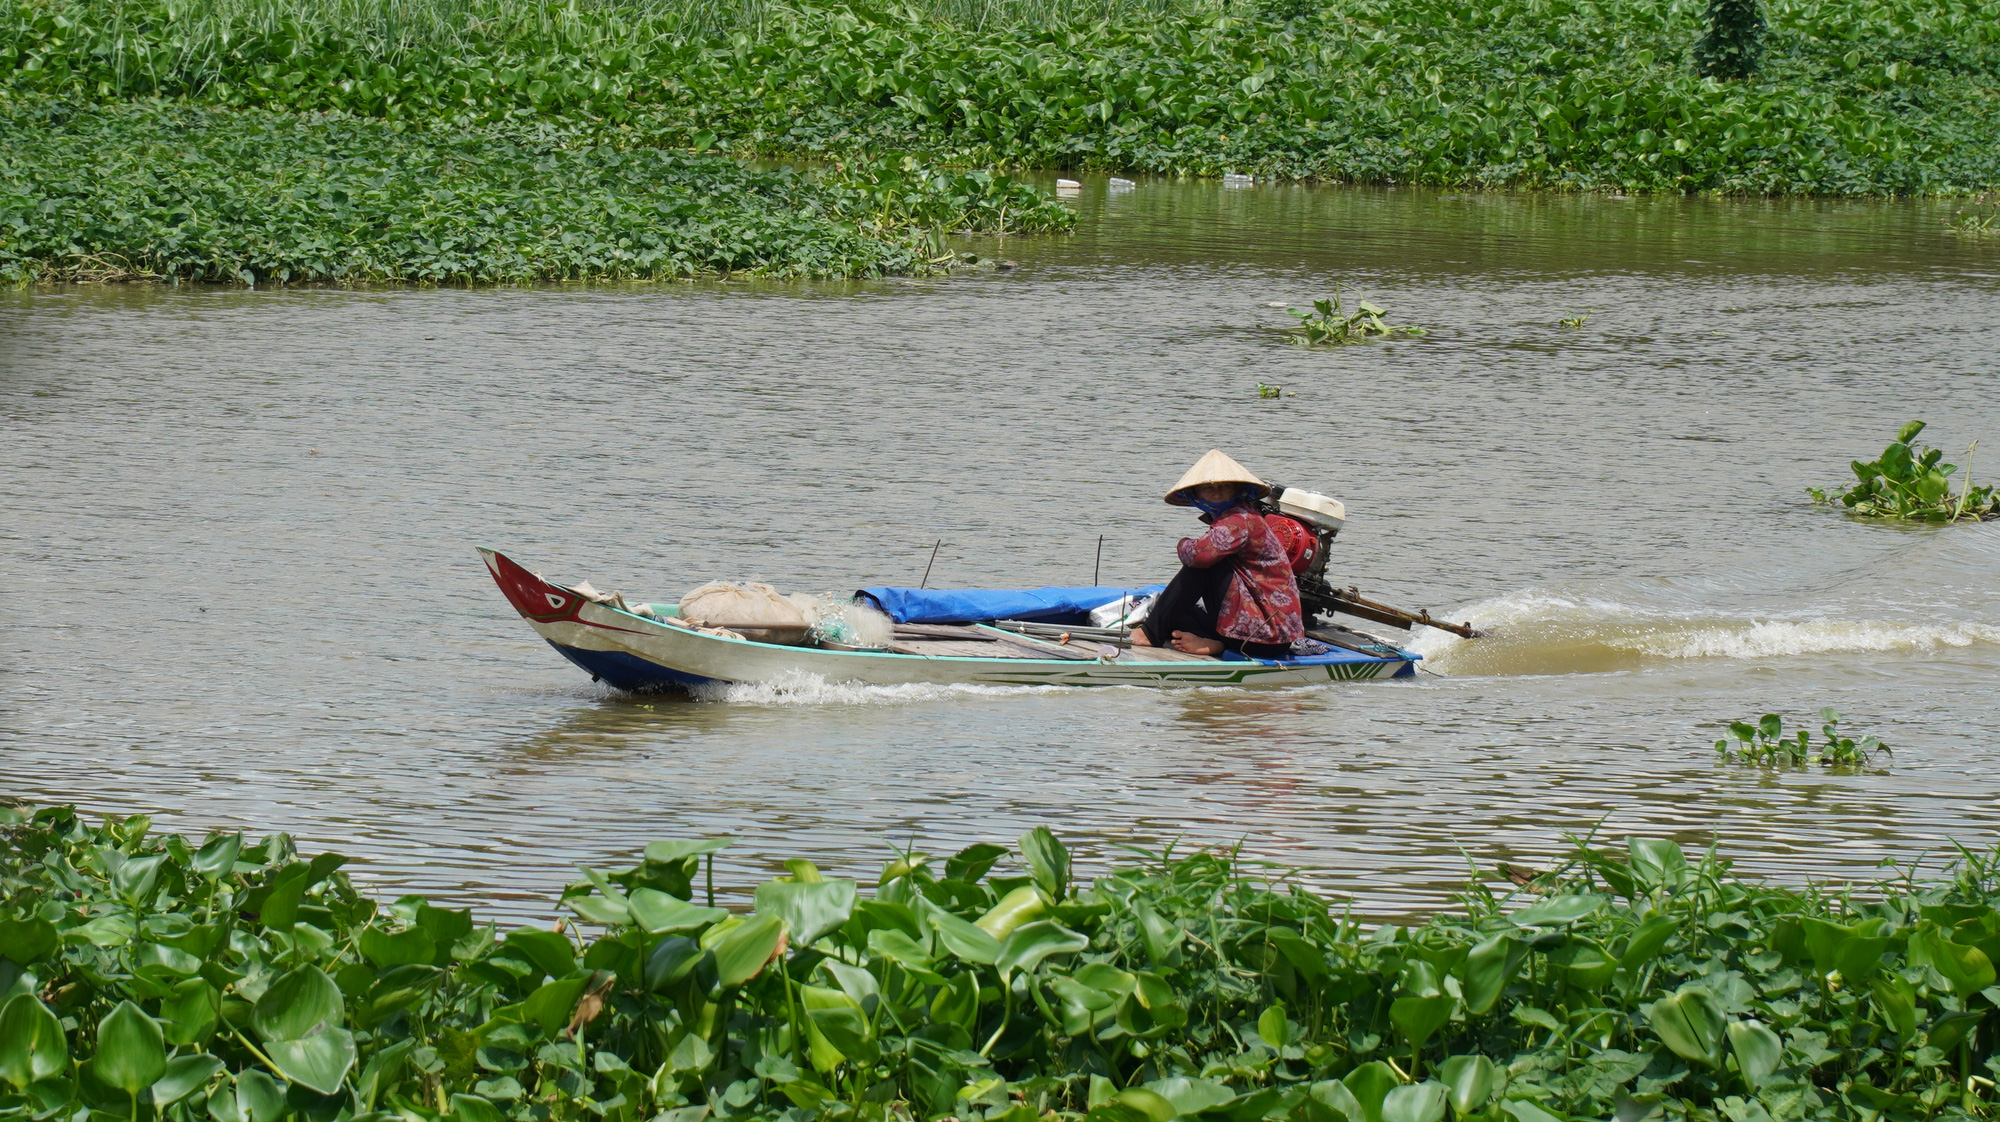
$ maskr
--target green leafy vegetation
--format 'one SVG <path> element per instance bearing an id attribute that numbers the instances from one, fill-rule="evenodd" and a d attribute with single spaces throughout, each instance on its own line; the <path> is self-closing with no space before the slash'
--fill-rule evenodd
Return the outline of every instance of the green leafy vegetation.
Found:
<path id="1" fill-rule="evenodd" d="M 15 0 L 0 11 L 0 273 L 5 278 L 481 282 L 734 274 L 849 276 L 946 268 L 945 234 L 1065 229 L 1073 215 L 1007 176 L 939 168 L 1047 167 L 1182 174 L 1618 190 L 1852 194 L 1975 192 L 2000 183 L 2000 0 L 1961 0 L 1900 10 L 1818 0 L 1780 0 L 1760 15 L 1750 0 L 1719 0 L 1706 30 L 1686 7 L 1624 0 L 1109 0 L 927 0 L 919 7 L 814 0 L 780 10 L 757 0 L 627 0 L 566 4 L 470 0 Z M 826 165 L 802 174 L 731 168 L 722 157 L 811 157 Z M 1755 75 L 1724 82 L 1695 73 L 1735 73 L 1759 50 Z M 1992 225 L 1976 214 L 1951 227 L 1969 235 Z"/>
<path id="2" fill-rule="evenodd" d="M 68 808 L 0 811 L 0 1119 L 198 1122 L 545 1122 L 953 1118 L 1001 1122 L 1085 1116 L 1095 1121 L 1526 1122 L 1590 1118 L 1913 1120 L 1989 1117 L 1993 1109 L 1995 958 L 2000 956 L 2000 857 L 1963 853 L 1939 880 L 1796 890 L 1737 879 L 1714 853 L 1695 861 L 1669 840 L 1633 839 L 1617 850 L 1577 841 L 1567 861 L 1501 893 L 1475 882 L 1457 910 L 1412 927 L 1360 928 L 1300 885 L 1214 849 L 1140 855 L 1084 883 L 1065 845 L 1039 828 L 1014 848 L 976 844 L 946 859 L 900 853 L 865 887 L 797 860 L 730 907 L 714 907 L 712 854 L 729 841 L 653 842 L 632 868 L 589 871 L 562 895 L 574 923 L 506 930 L 413 896 L 383 906 L 354 890 L 335 854 L 303 859 L 289 838 L 157 836 L 143 817 L 92 824 Z"/>
<path id="3" fill-rule="evenodd" d="M 1755 0 L 1709 0 L 1707 8 L 1707 30 L 1694 47 L 1695 67 L 1703 76 L 1726 80 L 1749 78 L 1759 71 L 1766 25 Z"/>
<path id="4" fill-rule="evenodd" d="M 1850 467 L 1858 482 L 1829 491 L 1813 487 L 1807 490 L 1817 503 L 1842 506 L 1855 515 L 1900 520 L 1943 523 L 2000 517 L 2000 501 L 1993 485 L 1974 487 L 1968 473 L 1955 493 L 1950 484 L 1959 467 L 1942 461 L 1943 451 L 1915 442 L 1927 423 L 1915 420 L 1905 424 L 1876 461 L 1853 461 Z M 1976 441 L 1967 453 L 1977 449 Z"/>
<path id="5" fill-rule="evenodd" d="M 1741 721 L 1730 723 L 1728 736 L 1715 742 L 1715 750 L 1724 761 L 1772 767 L 1803 769 L 1811 765 L 1821 765 L 1833 770 L 1850 771 L 1861 769 L 1874 762 L 1878 755 L 1890 753 L 1889 747 L 1874 736 L 1865 736 L 1858 742 L 1839 733 L 1839 713 L 1830 707 L 1820 711 L 1824 741 L 1814 746 L 1807 730 L 1800 728 L 1789 734 L 1784 733 L 1782 718 L 1777 714 L 1764 714 L 1755 725 Z"/>
<path id="6" fill-rule="evenodd" d="M 1589 313 L 1571 313 L 1560 318 L 1558 322 L 1561 327 L 1573 330 L 1580 329 L 1586 325 L 1589 319 Z"/>
<path id="7" fill-rule="evenodd" d="M 1332 298 L 1314 301 L 1310 310 L 1287 308 L 1287 313 L 1296 319 L 1299 325 L 1289 333 L 1293 343 L 1306 346 L 1358 344 L 1372 338 L 1388 338 L 1400 336 L 1422 336 L 1428 333 L 1421 327 L 1388 325 L 1382 320 L 1385 310 L 1367 300 L 1357 300 L 1353 312 L 1343 305 L 1343 287 L 1336 285 Z"/>
<path id="8" fill-rule="evenodd" d="M 1752 80 L 1721 82 L 1697 76 L 1693 55 L 1706 30 L 1699 8 L 1624 0 L 1264 0 L 1155 6 L 1037 0 L 1004 20 L 987 0 L 938 0 L 939 8 L 808 2 L 781 12 L 752 2 L 517 4 L 493 0 L 18 0 L 0 12 L 0 86 L 99 100 L 156 95 L 289 110 L 332 110 L 396 120 L 557 118 L 622 130 L 631 141 L 782 156 L 901 152 L 965 167 L 1026 166 L 1340 180 L 1636 190 L 1848 194 L 1969 191 L 2000 185 L 2000 0 L 1885 6 L 1830 0 L 1780 0 L 1767 6 L 1761 68 Z"/>
<path id="9" fill-rule="evenodd" d="M 933 171 L 907 161 L 875 160 L 808 172 L 749 169 L 733 160 L 617 143 L 537 121 L 426 130 L 342 114 L 304 115 L 143 102 L 80 108 L 40 96 L 0 106 L 0 279 L 158 278 L 213 281 L 410 281 L 444 283 L 646 278 L 733 273 L 834 276 L 926 271 L 947 266 L 939 235 L 955 230 L 1060 229 L 1074 219 L 1071 212 L 1005 176 Z"/>
<path id="10" fill-rule="evenodd" d="M 2000 234 L 2000 208 L 1983 214 L 1977 210 L 1956 212 L 1944 220 L 1945 229 L 1952 233 L 1970 236 L 1978 236 Z"/>

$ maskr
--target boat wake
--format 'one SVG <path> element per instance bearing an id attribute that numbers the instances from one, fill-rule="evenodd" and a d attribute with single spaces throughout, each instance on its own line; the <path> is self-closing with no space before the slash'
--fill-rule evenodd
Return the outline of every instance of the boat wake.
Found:
<path id="1" fill-rule="evenodd" d="M 1983 645 L 2000 645 L 2000 626 L 1975 622 L 1924 622 L 1831 618 L 1824 613 L 1733 614 L 1650 608 L 1528 590 L 1481 602 L 1452 617 L 1475 619 L 1487 635 L 1469 641 L 1435 630 L 1413 638 L 1408 647 L 1425 656 L 1425 668 L 1453 676 L 1490 676 L 1595 673 L 1636 669 L 1677 660 L 1712 659 L 1761 660 L 1807 655 L 1875 652 L 1916 654 Z"/>
<path id="2" fill-rule="evenodd" d="M 768 706 L 887 705 L 920 703 L 947 698 L 1012 695 L 1061 688 L 1048 686 L 1006 686 L 920 683 L 892 685 L 871 685 L 847 682 L 830 682 L 816 674 L 792 673 L 767 683 L 715 683 L 691 688 L 691 694 L 699 701 Z"/>

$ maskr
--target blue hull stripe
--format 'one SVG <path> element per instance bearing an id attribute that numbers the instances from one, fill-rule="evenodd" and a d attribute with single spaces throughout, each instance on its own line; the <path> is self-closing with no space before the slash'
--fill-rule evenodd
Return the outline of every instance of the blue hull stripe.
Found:
<path id="1" fill-rule="evenodd" d="M 617 689 L 633 692 L 655 691 L 672 688 L 684 688 L 716 680 L 676 671 L 625 652 L 586 650 L 567 646 L 550 641 L 550 645 L 570 661 L 591 675 L 594 680 L 600 680 Z"/>

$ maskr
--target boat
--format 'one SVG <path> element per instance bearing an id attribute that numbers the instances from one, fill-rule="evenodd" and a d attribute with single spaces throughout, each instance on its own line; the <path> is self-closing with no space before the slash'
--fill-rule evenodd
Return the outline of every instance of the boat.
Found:
<path id="1" fill-rule="evenodd" d="M 738 683 L 782 683 L 806 680 L 886 686 L 917 684 L 1269 688 L 1415 676 L 1419 656 L 1363 633 L 1325 624 L 1307 633 L 1327 649 L 1322 653 L 1280 660 L 1251 659 L 1230 651 L 1215 657 L 1115 642 L 1110 631 L 1060 621 L 1008 619 L 897 623 L 894 642 L 882 649 L 845 649 L 760 642 L 678 621 L 673 605 L 627 604 L 622 596 L 551 582 L 496 550 L 480 547 L 479 554 L 502 593 L 535 632 L 594 680 L 627 692 L 683 690 Z"/>

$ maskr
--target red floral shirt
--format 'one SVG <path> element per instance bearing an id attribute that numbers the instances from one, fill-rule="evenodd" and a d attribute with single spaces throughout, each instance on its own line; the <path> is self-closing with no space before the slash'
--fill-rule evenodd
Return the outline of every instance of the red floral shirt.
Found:
<path id="1" fill-rule="evenodd" d="M 1204 569 L 1228 561 L 1233 568 L 1218 616 L 1218 629 L 1223 636 L 1252 643 L 1290 643 L 1303 637 L 1304 625 L 1297 587 L 1286 550 L 1259 513 L 1249 505 L 1237 505 L 1211 521 L 1209 530 L 1199 538 L 1181 539 L 1177 551 L 1182 564 Z"/>

